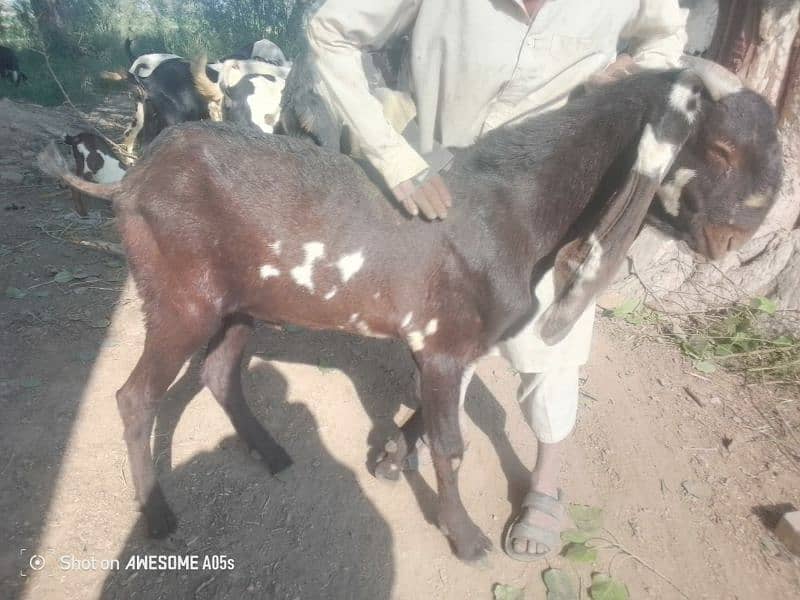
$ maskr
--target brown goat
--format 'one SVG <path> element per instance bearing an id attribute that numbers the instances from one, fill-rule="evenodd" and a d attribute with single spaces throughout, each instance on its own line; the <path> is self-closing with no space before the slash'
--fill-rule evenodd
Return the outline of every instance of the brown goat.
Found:
<path id="1" fill-rule="evenodd" d="M 147 316 L 143 355 L 117 396 L 138 497 L 153 536 L 166 536 L 177 524 L 155 477 L 149 442 L 157 406 L 186 359 L 209 341 L 202 377 L 244 440 L 261 454 L 273 474 L 290 465 L 291 459 L 249 411 L 242 392 L 239 363 L 254 320 L 406 340 L 421 374 L 421 406 L 438 483 L 440 524 L 462 560 L 479 559 L 491 545 L 469 516 L 459 496 L 457 478 L 464 447 L 459 426 L 459 407 L 471 365 L 526 322 L 536 310 L 531 290 L 545 268 L 555 265 L 556 301 L 544 314 L 540 335 L 549 343 L 557 341 L 614 274 L 641 225 L 662 180 L 672 183 L 679 168 L 693 171 L 667 210 L 653 202 L 652 216 L 711 257 L 738 246 L 751 235 L 771 205 L 782 174 L 773 111 L 760 96 L 707 72 L 673 71 L 638 75 L 583 97 L 565 108 L 492 131 L 469 148 L 454 150 L 454 164 L 444 176 L 455 201 L 448 220 L 430 223 L 403 217 L 351 159 L 292 138 L 248 132 L 226 124 L 188 123 L 165 130 L 119 184 L 96 185 L 73 176 L 52 146 L 40 155 L 40 167 L 81 190 L 112 200 L 131 269 Z"/>

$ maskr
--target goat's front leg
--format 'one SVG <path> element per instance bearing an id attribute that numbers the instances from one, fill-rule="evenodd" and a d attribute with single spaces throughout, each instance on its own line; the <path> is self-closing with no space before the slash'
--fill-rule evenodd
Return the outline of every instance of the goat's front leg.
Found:
<path id="1" fill-rule="evenodd" d="M 398 480 L 401 470 L 417 470 L 422 460 L 419 454 L 427 452 L 426 441 L 423 436 L 425 431 L 421 410 L 416 410 L 402 425 L 398 434 L 386 442 L 383 454 L 376 465 L 375 470 L 376 477 L 392 481 Z M 459 408 L 460 418 L 464 417 L 464 406 L 467 389 L 475 371 L 474 363 L 464 369 L 461 379 L 459 395 Z M 419 375 L 416 379 L 416 395 L 419 403 L 421 396 Z M 462 422 L 462 440 L 464 431 Z"/>
<path id="2" fill-rule="evenodd" d="M 458 488 L 458 471 L 463 458 L 464 446 L 459 420 L 459 403 L 461 383 L 467 367 L 459 364 L 449 356 L 437 355 L 420 361 L 422 380 L 422 409 L 438 486 L 438 510 L 439 526 L 452 542 L 457 556 L 466 561 L 474 561 L 483 558 L 491 547 L 490 541 L 470 518 L 461 500 Z"/>

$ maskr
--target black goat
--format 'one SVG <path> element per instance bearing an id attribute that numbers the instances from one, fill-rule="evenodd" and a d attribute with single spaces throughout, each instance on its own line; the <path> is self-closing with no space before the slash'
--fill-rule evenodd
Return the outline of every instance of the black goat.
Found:
<path id="1" fill-rule="evenodd" d="M 168 59 L 157 64 L 147 77 L 130 76 L 134 82 L 135 110 L 132 124 L 126 135 L 124 144 L 128 152 L 132 152 L 137 142 L 142 146 L 147 146 L 164 128 L 183 122 L 209 119 L 209 103 L 200 95 L 194 84 L 189 61 L 182 59 Z M 215 82 L 219 79 L 219 72 L 207 66 L 205 70 L 209 80 Z"/>
<path id="2" fill-rule="evenodd" d="M 23 81 L 28 79 L 26 75 L 19 69 L 19 63 L 16 53 L 10 48 L 4 46 L 0 46 L 0 79 L 10 79 L 17 87 Z"/>
<path id="3" fill-rule="evenodd" d="M 290 465 L 290 458 L 250 412 L 242 393 L 239 363 L 255 320 L 406 340 L 421 373 L 421 404 L 439 490 L 439 522 L 461 559 L 479 559 L 491 545 L 463 507 L 456 482 L 464 448 L 458 421 L 462 377 L 470 366 L 535 313 L 532 289 L 543 270 L 554 264 L 556 300 L 544 313 L 540 334 L 547 343 L 557 342 L 615 272 L 642 223 L 661 182 L 672 182 L 681 168 L 693 171 L 671 209 L 653 212 L 700 251 L 712 257 L 738 246 L 751 235 L 773 202 L 782 175 L 774 112 L 759 95 L 701 69 L 702 79 L 688 70 L 641 74 L 589 94 L 562 109 L 494 130 L 470 147 L 454 151 L 454 165 L 443 175 L 455 201 L 447 220 L 431 223 L 404 217 L 349 158 L 288 137 L 259 135 L 227 124 L 187 124 L 165 131 L 119 184 L 96 185 L 73 176 L 52 146 L 39 157 L 42 169 L 81 190 L 112 200 L 132 273 L 143 301 L 147 333 L 142 357 L 117 396 L 136 489 L 152 535 L 165 536 L 177 525 L 155 477 L 149 441 L 157 405 L 187 358 L 210 340 L 202 376 L 244 440 L 262 455 L 273 474 Z"/>

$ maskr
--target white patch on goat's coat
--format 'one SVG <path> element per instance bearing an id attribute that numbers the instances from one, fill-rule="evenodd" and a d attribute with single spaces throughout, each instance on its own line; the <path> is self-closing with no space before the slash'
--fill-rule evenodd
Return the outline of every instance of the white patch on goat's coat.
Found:
<path id="1" fill-rule="evenodd" d="M 660 187 L 657 193 L 662 204 L 666 212 L 673 216 L 678 216 L 680 209 L 680 199 L 682 195 L 683 188 L 695 177 L 696 173 L 694 170 L 686 168 L 679 168 L 675 173 L 674 178 Z"/>
<path id="2" fill-rule="evenodd" d="M 106 154 L 96 150 L 101 157 L 103 162 L 102 165 L 98 171 L 92 171 L 88 164 L 88 158 L 91 152 L 82 142 L 75 147 L 83 158 L 84 164 L 84 173 L 91 174 L 91 180 L 97 183 L 101 183 L 105 184 L 118 182 L 123 178 L 126 173 L 118 159 L 111 155 Z"/>
<path id="3" fill-rule="evenodd" d="M 766 196 L 758 193 L 755 193 L 748 196 L 744 201 L 744 205 L 750 208 L 761 208 L 765 206 L 768 200 Z"/>
<path id="4" fill-rule="evenodd" d="M 356 322 L 358 320 L 360 313 L 354 313 L 350 315 L 349 319 L 349 323 L 352 324 Z"/>
<path id="5" fill-rule="evenodd" d="M 364 262 L 364 258 L 362 250 L 359 250 L 353 253 L 344 255 L 335 263 L 340 273 L 342 281 L 346 283 L 350 278 L 362 268 Z"/>
<path id="6" fill-rule="evenodd" d="M 689 108 L 689 103 L 693 100 L 697 103 L 697 94 L 693 91 L 691 87 L 682 82 L 677 82 L 671 89 L 669 97 L 669 104 L 677 111 L 684 115 L 689 123 L 693 123 L 697 113 L 696 106 L 693 110 Z"/>
<path id="7" fill-rule="evenodd" d="M 338 289 L 335 285 L 329 292 L 324 295 L 324 299 L 327 300 L 331 300 L 336 294 L 338 290 Z"/>
<path id="8" fill-rule="evenodd" d="M 376 332 L 371 329 L 366 321 L 362 320 L 358 320 L 355 325 L 358 332 L 363 336 L 371 337 L 376 338 L 384 338 L 388 336 Z"/>
<path id="9" fill-rule="evenodd" d="M 421 332 L 416 330 L 408 333 L 406 339 L 412 351 L 417 352 L 422 350 L 425 346 L 424 341 L 426 336 Z"/>
<path id="10" fill-rule="evenodd" d="M 262 279 L 266 279 L 280 275 L 280 271 L 276 268 L 269 264 L 265 264 L 260 267 L 259 273 Z"/>
<path id="11" fill-rule="evenodd" d="M 438 319 L 431 319 L 426 325 L 424 331 L 426 337 L 433 335 L 438 331 Z"/>
<path id="12" fill-rule="evenodd" d="M 372 297 L 377 300 L 380 296 L 380 292 L 375 292 Z"/>
<path id="13" fill-rule="evenodd" d="M 596 278 L 601 266 L 601 261 L 603 254 L 602 246 L 594 233 L 588 238 L 589 250 L 587 257 L 578 269 L 578 277 L 584 281 L 592 281 Z"/>
<path id="14" fill-rule="evenodd" d="M 401 327 L 405 328 L 409 326 L 413 317 L 413 312 L 408 312 L 404 317 L 401 323 Z"/>
<path id="15" fill-rule="evenodd" d="M 668 142 L 663 142 L 658 140 L 651 125 L 647 124 L 644 129 L 638 148 L 638 154 L 634 169 L 638 172 L 660 182 L 676 155 L 677 149 L 676 145 Z"/>
<path id="16" fill-rule="evenodd" d="M 312 293 L 314 292 L 313 275 L 314 262 L 324 257 L 325 253 L 324 244 L 320 242 L 310 242 L 303 245 L 304 253 L 304 262 L 290 271 L 291 278 L 299 285 L 306 288 Z"/>

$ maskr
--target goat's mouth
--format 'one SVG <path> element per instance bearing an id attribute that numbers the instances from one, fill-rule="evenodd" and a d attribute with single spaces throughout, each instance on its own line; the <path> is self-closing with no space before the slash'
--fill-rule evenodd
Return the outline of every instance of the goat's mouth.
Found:
<path id="1" fill-rule="evenodd" d="M 729 253 L 739 249 L 743 246 L 750 237 L 750 233 L 730 225 L 707 224 L 700 228 L 693 237 L 696 244 L 695 250 L 711 260 L 716 261 L 721 259 Z"/>

